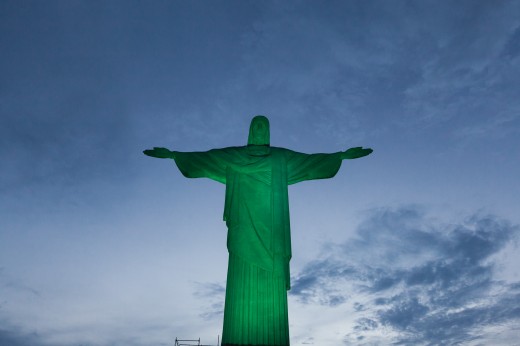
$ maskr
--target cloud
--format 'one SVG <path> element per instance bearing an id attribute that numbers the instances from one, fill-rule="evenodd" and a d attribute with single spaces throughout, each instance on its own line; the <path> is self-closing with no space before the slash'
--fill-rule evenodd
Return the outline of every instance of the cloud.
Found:
<path id="1" fill-rule="evenodd" d="M 4 292 L 14 293 L 18 295 L 23 295 L 27 296 L 28 295 L 32 297 L 41 297 L 40 291 L 24 283 L 20 280 L 12 277 L 8 275 L 4 267 L 0 267 L 0 286 Z M 0 308 L 2 304 L 0 301 Z"/>
<path id="2" fill-rule="evenodd" d="M 349 141 L 358 141 L 375 133 L 396 130 L 417 132 L 432 128 L 446 130 L 458 141 L 462 138 L 481 138 L 485 136 L 505 137 L 515 133 L 511 126 L 519 121 L 520 104 L 518 100 L 518 42 L 520 23 L 517 17 L 519 6 L 517 2 L 481 3 L 466 1 L 457 3 L 364 1 L 359 3 L 333 2 L 319 8 L 303 2 L 265 7 L 250 29 L 244 32 L 241 42 L 244 59 L 238 66 L 235 78 L 223 83 L 223 106 L 231 111 L 254 108 L 278 114 L 290 114 L 292 119 L 284 119 L 287 134 L 296 123 L 306 122 L 315 131 L 313 135 L 328 138 L 342 145 Z"/>
<path id="3" fill-rule="evenodd" d="M 193 295 L 199 299 L 207 302 L 207 306 L 205 303 L 205 309 L 199 316 L 207 321 L 222 318 L 224 312 L 224 308 L 225 286 L 219 283 L 206 283 L 194 282 L 196 288 Z"/>
<path id="4" fill-rule="evenodd" d="M 49 344 L 43 343 L 40 339 L 39 335 L 37 333 L 27 334 L 13 330 L 4 330 L 3 327 L 0 331 L 0 345 L 17 346 L 44 346 Z"/>
<path id="5" fill-rule="evenodd" d="M 348 335 L 368 341 L 374 331 L 389 329 L 396 333 L 395 344 L 437 345 L 455 344 L 485 337 L 479 329 L 511 322 L 520 318 L 520 284 L 494 280 L 494 275 L 497 264 L 493 257 L 517 238 L 519 227 L 497 217 L 476 214 L 454 224 L 444 224 L 429 218 L 417 208 L 375 209 L 358 228 L 357 237 L 339 245 L 331 244 L 327 246 L 328 255 L 307 265 L 293 280 L 293 289 L 289 292 L 303 304 L 318 304 L 334 306 L 350 302 L 359 316 Z"/>
<path id="6" fill-rule="evenodd" d="M 448 123 L 451 130 L 457 139 L 472 137 L 481 138 L 487 136 L 500 137 L 512 134 L 510 124 L 518 122 L 520 104 L 515 96 L 518 92 L 518 67 L 519 61 L 517 45 L 520 22 L 515 14 L 519 9 L 518 3 L 505 1 L 498 4 L 467 2 L 453 3 L 437 6 L 427 18 L 418 15 L 414 24 L 417 46 L 429 53 L 412 63 L 418 78 L 403 89 L 403 106 L 408 116 L 403 121 L 415 127 L 442 125 Z M 426 9 L 428 5 L 423 7 L 421 13 Z"/>

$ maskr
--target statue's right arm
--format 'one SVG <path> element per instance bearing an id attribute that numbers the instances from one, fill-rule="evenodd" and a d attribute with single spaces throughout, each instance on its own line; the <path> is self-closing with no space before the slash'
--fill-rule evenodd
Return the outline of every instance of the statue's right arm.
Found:
<path id="1" fill-rule="evenodd" d="M 143 153 L 148 156 L 158 158 L 166 158 L 175 159 L 175 152 L 168 150 L 170 149 L 159 147 L 155 147 L 152 149 L 144 150 Z"/>
<path id="2" fill-rule="evenodd" d="M 374 151 L 370 148 L 356 147 L 354 147 L 340 153 L 340 155 L 342 159 L 355 159 L 363 157 L 368 155 L 372 153 Z"/>
<path id="3" fill-rule="evenodd" d="M 188 178 L 200 178 L 204 177 L 209 178 L 224 184 L 226 183 L 226 169 L 227 165 L 226 154 L 227 149 L 214 149 L 203 152 L 187 152 L 171 151 L 168 149 L 159 147 L 155 147 L 152 149 L 142 151 L 145 155 L 157 158 L 167 158 L 174 159 L 177 166 L 183 175 Z"/>

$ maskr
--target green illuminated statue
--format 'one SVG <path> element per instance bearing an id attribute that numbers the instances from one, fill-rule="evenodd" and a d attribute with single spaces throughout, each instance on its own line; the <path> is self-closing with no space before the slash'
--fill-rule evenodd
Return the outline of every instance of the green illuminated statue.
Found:
<path id="1" fill-rule="evenodd" d="M 223 325 L 222 346 L 255 345 L 270 345 L 289 346 L 287 292 L 290 288 L 289 264 L 291 257 L 291 246 L 288 199 L 288 185 L 308 180 L 332 178 L 339 170 L 342 160 L 359 158 L 370 154 L 373 150 L 356 147 L 343 152 L 328 154 L 305 154 L 282 148 L 270 146 L 269 120 L 263 116 L 255 116 L 251 123 L 247 146 L 231 147 L 200 152 L 179 152 L 157 147 L 143 152 L 148 156 L 173 159 L 184 176 L 190 178 L 209 178 L 226 185 L 224 219 L 228 228 L 227 243 L 229 257 Z"/>

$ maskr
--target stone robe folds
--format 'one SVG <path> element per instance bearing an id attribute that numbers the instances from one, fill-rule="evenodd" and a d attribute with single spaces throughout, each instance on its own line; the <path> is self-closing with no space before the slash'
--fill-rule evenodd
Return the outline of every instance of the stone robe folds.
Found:
<path id="1" fill-rule="evenodd" d="M 291 246 L 288 195 L 288 185 L 307 180 L 332 178 L 340 168 L 342 160 L 339 153 L 329 154 L 303 154 L 286 149 L 266 146 L 244 146 L 210 150 L 206 152 L 175 152 L 175 162 L 184 176 L 190 178 L 205 177 L 226 184 L 224 219 L 228 228 L 227 245 L 229 253 L 229 259 L 222 345 L 289 345 L 289 336 L 286 291 L 290 289 L 290 279 L 289 264 L 291 257 Z"/>

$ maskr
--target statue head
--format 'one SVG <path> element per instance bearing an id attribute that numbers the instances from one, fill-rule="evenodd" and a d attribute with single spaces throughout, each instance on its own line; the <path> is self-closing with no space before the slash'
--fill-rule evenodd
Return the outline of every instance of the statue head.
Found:
<path id="1" fill-rule="evenodd" d="M 257 115 L 252 119 L 250 127 L 248 141 L 248 145 L 255 145 L 270 146 L 270 138 L 269 121 L 266 116 L 261 115 Z"/>

